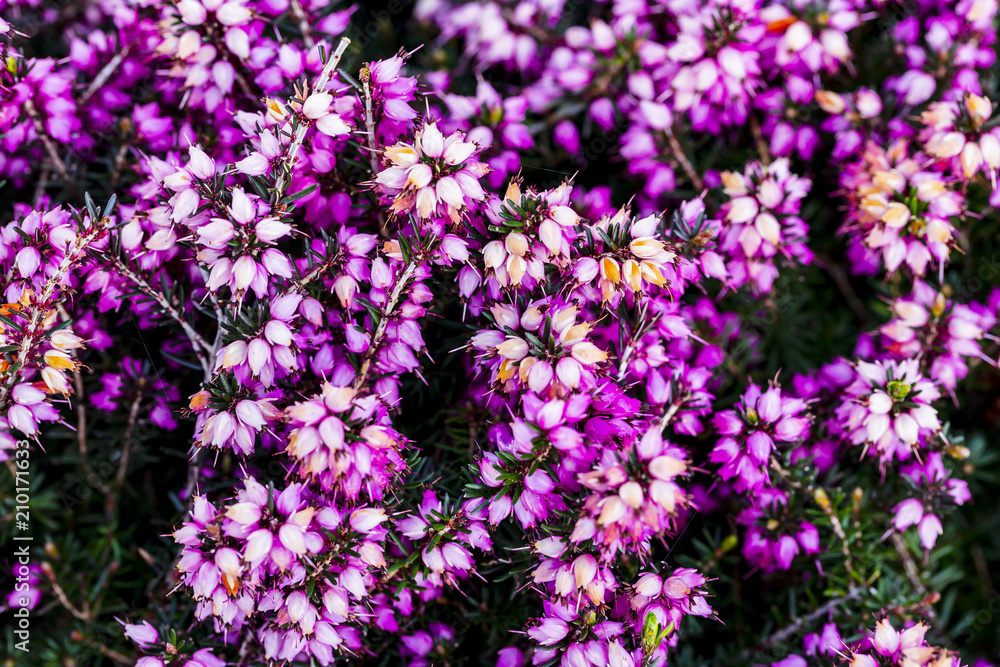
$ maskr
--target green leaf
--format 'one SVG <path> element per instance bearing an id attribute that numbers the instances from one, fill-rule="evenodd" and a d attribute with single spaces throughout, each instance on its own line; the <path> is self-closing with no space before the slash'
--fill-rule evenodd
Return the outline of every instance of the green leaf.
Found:
<path id="1" fill-rule="evenodd" d="M 298 192 L 283 197 L 279 202 L 279 204 L 290 204 L 307 196 L 313 192 L 319 187 L 319 183 L 314 183 L 314 184 Z"/>
<path id="2" fill-rule="evenodd" d="M 22 332 L 23 328 L 13 320 L 6 316 L 0 314 L 0 321 L 6 324 L 18 332 Z"/>

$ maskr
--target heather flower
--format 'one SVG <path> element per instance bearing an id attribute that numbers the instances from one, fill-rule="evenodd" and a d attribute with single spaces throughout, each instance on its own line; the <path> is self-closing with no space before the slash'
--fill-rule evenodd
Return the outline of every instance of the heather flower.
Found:
<path id="1" fill-rule="evenodd" d="M 660 574 L 649 572 L 641 573 L 632 585 L 628 606 L 635 612 L 634 631 L 637 636 L 644 637 L 653 619 L 660 629 L 666 630 L 666 641 L 654 642 L 651 653 L 663 655 L 664 644 L 676 647 L 679 633 L 675 632 L 681 625 L 683 617 L 687 615 L 706 617 L 714 614 L 706 598 L 706 578 L 692 568 L 676 568 Z"/>
<path id="2" fill-rule="evenodd" d="M 883 466 L 894 459 L 905 460 L 915 451 L 927 443 L 942 427 L 933 404 L 940 396 L 937 386 L 920 373 L 917 360 L 912 359 L 903 362 L 887 361 L 866 362 L 859 360 L 855 366 L 857 376 L 845 392 L 846 400 L 837 410 L 850 442 L 855 445 L 873 446 Z"/>
<path id="3" fill-rule="evenodd" d="M 988 123 L 993 111 L 991 101 L 987 98 L 966 92 L 960 101 L 931 103 L 920 117 L 926 128 L 921 135 L 927 153 L 933 157 L 951 161 L 953 173 L 966 182 L 982 171 L 989 176 L 991 183 L 995 188 L 997 170 L 1000 166 L 1000 134 L 996 129 L 985 131 L 983 126 Z"/>
<path id="4" fill-rule="evenodd" d="M 417 514 L 395 521 L 396 530 L 404 537 L 414 543 L 414 549 L 420 551 L 420 559 L 425 569 L 417 578 L 421 585 L 429 587 L 456 586 L 457 580 L 466 578 L 474 567 L 472 548 L 488 551 L 493 547 L 482 519 L 483 515 L 472 511 L 475 501 L 467 501 L 464 506 L 446 507 L 431 490 L 427 490 L 424 495 Z"/>
<path id="5" fill-rule="evenodd" d="M 790 569 L 797 554 L 810 555 L 817 554 L 820 550 L 818 528 L 813 524 L 795 517 L 788 507 L 788 496 L 783 492 L 767 488 L 756 498 L 755 507 L 744 510 L 737 520 L 748 527 L 743 546 L 744 557 L 754 566 L 767 571 Z"/>
<path id="6" fill-rule="evenodd" d="M 368 64 L 368 69 L 371 79 L 373 104 L 376 109 L 382 109 L 377 130 L 382 146 L 394 143 L 403 135 L 408 133 L 412 128 L 412 122 L 418 114 L 411 104 L 416 96 L 417 78 L 405 76 L 401 74 L 407 55 L 403 54 Z"/>
<path id="7" fill-rule="evenodd" d="M 942 665 L 950 666 L 960 664 L 957 655 L 949 650 L 928 645 L 924 637 L 930 628 L 923 621 L 900 631 L 895 628 L 887 618 L 883 618 L 876 623 L 874 632 L 870 640 L 870 653 L 850 651 L 845 655 L 845 660 L 850 660 L 851 665 L 874 666 L 880 664 L 873 656 L 888 658 L 887 664 L 911 664 L 923 667 Z"/>
<path id="8" fill-rule="evenodd" d="M 678 16 L 680 31 L 676 39 L 667 45 L 665 56 L 674 64 L 669 80 L 673 96 L 672 107 L 688 114 L 695 129 L 716 132 L 723 126 L 740 125 L 746 121 L 752 95 L 760 86 L 759 42 L 765 36 L 766 26 L 761 23 L 756 3 L 720 2 L 687 8 L 689 13 Z"/>
<path id="9" fill-rule="evenodd" d="M 405 441 L 388 423 L 385 410 L 375 395 L 359 396 L 357 390 L 350 387 L 336 387 L 328 382 L 323 385 L 321 393 L 287 408 L 284 413 L 292 429 L 289 433 L 287 451 L 294 462 L 291 472 L 318 485 L 323 491 L 343 493 L 346 498 L 353 501 L 363 494 L 377 501 L 396 475 L 406 468 L 399 451 Z"/>
<path id="10" fill-rule="evenodd" d="M 633 450 L 622 452 L 607 452 L 595 469 L 579 476 L 580 483 L 595 492 L 583 503 L 584 517 L 578 520 L 569 540 L 574 543 L 591 542 L 601 550 L 601 559 L 612 560 L 622 550 L 645 552 L 649 540 L 669 529 L 678 513 L 687 503 L 687 496 L 674 479 L 686 473 L 687 465 L 679 449 L 664 442 L 655 424 L 643 437 Z"/>
<path id="11" fill-rule="evenodd" d="M 880 328 L 886 349 L 895 359 L 920 358 L 923 368 L 929 369 L 929 376 L 947 390 L 954 391 L 959 380 L 968 374 L 968 359 L 980 359 L 990 364 L 995 363 L 982 351 L 982 342 L 986 334 L 996 323 L 996 317 L 979 303 L 959 304 L 947 299 L 944 294 L 920 280 L 914 282 L 912 294 L 894 300 L 889 306 L 894 317 Z"/>
<path id="12" fill-rule="evenodd" d="M 737 286 L 750 282 L 759 292 L 769 292 L 777 273 L 773 258 L 779 254 L 806 264 L 811 260 L 811 254 L 803 243 L 807 230 L 806 223 L 798 216 L 800 201 L 809 191 L 812 182 L 790 173 L 788 159 L 779 159 L 765 167 L 758 163 L 748 164 L 744 173 L 724 172 L 722 178 L 725 193 L 730 199 L 724 207 L 725 219 L 729 224 L 720 243 L 720 250 L 732 256 L 735 261 L 728 263 L 730 280 Z"/>
<path id="13" fill-rule="evenodd" d="M 416 132 L 412 143 L 400 142 L 386 149 L 385 158 L 389 166 L 377 175 L 375 182 L 377 191 L 391 202 L 390 211 L 395 217 L 410 212 L 425 220 L 435 217 L 445 218 L 454 223 L 459 222 L 465 212 L 474 208 L 486 197 L 478 180 L 490 170 L 485 164 L 475 161 L 478 150 L 477 144 L 466 141 L 464 133 L 456 132 L 445 138 L 436 123 L 425 123 L 422 129 Z"/>
<path id="14" fill-rule="evenodd" d="M 783 86 L 764 91 L 755 97 L 754 106 L 766 114 L 765 118 L 761 125 L 762 138 L 768 138 L 768 147 L 772 155 L 779 158 L 790 157 L 795 153 L 805 161 L 810 161 L 821 143 L 820 133 L 813 122 L 803 120 L 809 113 L 813 96 L 819 94 L 808 80 L 795 76 L 789 76 Z"/>
<path id="15" fill-rule="evenodd" d="M 833 73 L 852 56 L 846 33 L 859 25 L 861 20 L 854 6 L 847 2 L 825 2 L 807 12 L 797 13 L 797 7 L 787 7 L 775 4 L 761 9 L 760 18 L 767 26 L 767 37 L 773 41 L 773 56 L 775 65 L 787 72 L 800 72 L 805 75 L 823 71 Z"/>
<path id="16" fill-rule="evenodd" d="M 484 211 L 491 224 L 491 232 L 504 234 L 500 238 L 486 243 L 481 250 L 486 277 L 495 279 L 500 287 L 537 284 L 545 281 L 545 264 L 565 265 L 569 259 L 571 245 L 578 235 L 577 228 L 582 218 L 567 205 L 569 192 L 568 183 L 550 191 L 536 193 L 530 189 L 522 193 L 519 183 L 515 180 L 508 185 L 503 201 L 491 198 L 484 207 Z"/>
<path id="17" fill-rule="evenodd" d="M 851 204 L 851 215 L 840 232 L 852 235 L 866 250 L 867 255 L 881 258 L 888 272 L 893 273 L 904 263 L 918 276 L 924 275 L 930 262 L 935 259 L 941 265 L 948 260 L 955 230 L 950 218 L 962 214 L 964 203 L 961 195 L 951 190 L 942 174 L 922 167 L 922 155 L 911 156 L 907 140 L 899 139 L 886 151 L 870 142 L 866 147 L 861 161 L 847 166 L 842 179 Z"/>
<path id="18" fill-rule="evenodd" d="M 943 531 L 942 523 L 938 515 L 952 506 L 965 504 L 971 497 L 966 482 L 958 479 L 950 479 L 939 453 L 931 452 L 923 464 L 911 464 L 901 472 L 913 483 L 916 491 L 920 492 L 921 497 L 903 500 L 894 507 L 893 525 L 896 530 L 904 531 L 913 526 L 917 526 L 917 532 L 923 547 L 928 550 L 932 549 L 936 543 L 937 538 Z"/>
<path id="19" fill-rule="evenodd" d="M 145 621 L 140 624 L 124 624 L 124 634 L 135 643 L 142 648 L 147 648 L 152 644 L 159 642 L 159 634 L 155 627 Z"/>
<path id="20" fill-rule="evenodd" d="M 220 56 L 220 47 L 231 53 L 239 60 L 247 60 L 250 56 L 249 36 L 253 19 L 252 8 L 243 0 L 229 0 L 225 2 L 204 4 L 196 0 L 186 0 L 164 8 L 164 20 L 159 24 L 162 32 L 157 51 L 175 62 L 169 74 L 183 81 L 183 87 L 188 89 L 187 104 L 200 107 L 211 113 L 226 102 L 235 85 L 237 71 L 232 62 Z"/>
<path id="21" fill-rule="evenodd" d="M 596 379 L 595 371 L 609 356 L 587 338 L 594 324 L 587 322 L 577 322 L 578 307 L 548 299 L 544 299 L 530 304 L 520 316 L 515 309 L 497 304 L 490 311 L 497 328 L 480 331 L 470 342 L 471 348 L 481 351 L 480 363 L 491 370 L 491 382 L 507 393 L 527 389 L 539 395 L 566 396 L 571 392 L 593 386 Z M 504 328 L 513 333 L 503 334 Z"/>
<path id="22" fill-rule="evenodd" d="M 674 261 L 676 255 L 659 236 L 657 229 L 659 225 L 659 216 L 649 216 L 643 219 L 630 221 L 629 209 L 623 207 L 615 215 L 603 218 L 595 224 L 595 231 L 605 240 L 600 252 L 595 250 L 592 257 L 585 257 L 578 261 L 573 274 L 582 282 L 589 282 L 596 277 L 603 301 L 614 301 L 620 293 L 642 293 L 653 287 L 663 287 L 667 285 L 668 266 Z M 596 270 L 596 275 L 585 281 L 586 276 Z"/>
<path id="23" fill-rule="evenodd" d="M 722 479 L 736 479 L 736 489 L 757 493 L 771 483 L 768 470 L 771 457 L 777 447 L 776 442 L 795 443 L 809 435 L 809 418 L 803 414 L 807 405 L 803 400 L 782 394 L 781 388 L 774 383 L 764 392 L 755 384 L 751 384 L 742 397 L 738 409 L 719 412 L 713 418 L 713 424 L 721 437 L 709 457 L 712 462 L 720 465 L 719 473 Z"/>
<path id="24" fill-rule="evenodd" d="M 195 412 L 203 400 L 207 400 L 210 406 L 199 416 L 199 427 L 196 432 L 199 446 L 217 449 L 229 449 L 247 456 L 253 452 L 258 434 L 271 422 L 278 420 L 281 413 L 275 409 L 272 403 L 273 399 L 263 398 L 228 398 L 221 392 L 209 392 L 209 397 L 203 399 L 198 395 L 192 396 L 191 407 Z"/>

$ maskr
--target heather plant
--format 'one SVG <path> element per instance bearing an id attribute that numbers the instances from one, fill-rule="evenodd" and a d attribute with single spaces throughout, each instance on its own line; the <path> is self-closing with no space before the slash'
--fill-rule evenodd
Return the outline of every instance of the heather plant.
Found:
<path id="1" fill-rule="evenodd" d="M 1000 271 L 997 1 L 747 0 L 672 1 L 394 0 L 382 6 L 313 0 L 0 0 L 0 417 L 1 665 L 180 667 L 331 665 L 642 667 L 687 665 L 985 667 L 1000 662 L 1000 532 L 997 422 L 1000 418 Z"/>

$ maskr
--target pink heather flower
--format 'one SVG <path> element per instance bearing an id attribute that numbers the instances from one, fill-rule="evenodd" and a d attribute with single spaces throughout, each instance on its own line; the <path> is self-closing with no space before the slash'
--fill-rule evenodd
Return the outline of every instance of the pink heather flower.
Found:
<path id="1" fill-rule="evenodd" d="M 145 621 L 140 624 L 124 624 L 124 635 L 132 640 L 141 648 L 147 648 L 151 645 L 159 642 L 159 634 L 155 627 Z"/>
<path id="2" fill-rule="evenodd" d="M 996 188 L 996 174 L 1000 164 L 1000 133 L 996 128 L 986 131 L 983 126 L 989 122 L 993 112 L 993 103 L 987 98 L 967 91 L 960 101 L 936 102 L 928 105 L 928 109 L 921 114 L 921 120 L 926 128 L 920 135 L 927 153 L 932 156 L 950 161 L 953 174 L 967 182 L 981 171 L 988 175 L 992 186 Z"/>
<path id="3" fill-rule="evenodd" d="M 883 465 L 894 459 L 905 460 L 940 430 L 941 424 L 932 403 L 941 397 L 936 385 L 921 374 L 918 360 L 913 359 L 901 362 L 887 361 L 868 362 L 858 361 L 856 365 L 857 378 L 846 390 L 847 401 L 837 408 L 837 414 L 846 428 L 850 442 L 856 445 L 873 446 Z"/>
<path id="4" fill-rule="evenodd" d="M 463 133 L 457 132 L 445 137 L 435 123 L 426 123 L 415 135 L 413 143 L 400 143 L 385 149 L 385 157 L 390 166 L 378 173 L 375 182 L 376 188 L 391 204 L 390 210 L 396 217 L 412 211 L 421 219 L 442 218 L 454 223 L 459 222 L 465 212 L 472 209 L 486 197 L 478 180 L 490 170 L 486 165 L 474 159 L 478 152 L 477 144 L 466 141 Z"/>
<path id="5" fill-rule="evenodd" d="M 743 510 L 737 518 L 738 522 L 748 526 L 743 546 L 743 554 L 750 563 L 767 571 L 790 569 L 797 554 L 812 555 L 820 552 L 818 529 L 815 525 L 797 518 L 788 510 L 788 496 L 779 490 L 765 488 L 755 498 L 755 506 Z"/>
<path id="6" fill-rule="evenodd" d="M 968 371 L 967 358 L 975 358 L 994 363 L 983 353 L 981 342 L 985 333 L 996 324 L 996 316 L 978 304 L 958 304 L 946 298 L 943 294 L 920 280 L 915 281 L 911 295 L 892 301 L 891 308 L 894 317 L 880 328 L 885 347 L 894 358 L 903 359 L 919 356 L 924 366 L 929 368 L 929 376 L 947 390 L 953 391 Z"/>
<path id="7" fill-rule="evenodd" d="M 900 649 L 900 635 L 898 631 L 894 629 L 887 618 L 879 621 L 876 626 L 873 642 L 874 647 L 878 653 L 884 656 L 892 656 Z"/>
<path id="8" fill-rule="evenodd" d="M 651 538 L 668 530 L 677 514 L 687 503 L 687 496 L 674 480 L 688 470 L 681 450 L 663 441 L 658 427 L 654 424 L 632 452 L 607 452 L 593 470 L 579 475 L 580 484 L 595 491 L 584 503 L 584 517 L 578 520 L 569 541 L 579 544 L 591 542 L 600 549 L 602 560 L 613 560 L 620 551 L 631 550 L 645 551 Z M 638 461 L 638 466 L 628 465 L 629 461 Z"/>
<path id="9" fill-rule="evenodd" d="M 538 193 L 531 189 L 522 192 L 518 180 L 513 180 L 508 186 L 503 199 L 490 197 L 483 209 L 494 230 L 503 230 L 503 236 L 484 244 L 482 254 L 487 277 L 492 277 L 500 287 L 537 284 L 546 281 L 546 265 L 562 265 L 569 259 L 571 243 L 576 239 L 581 217 L 568 205 L 570 187 L 566 184 L 555 189 Z"/>
<path id="10" fill-rule="evenodd" d="M 811 254 L 803 243 L 807 230 L 806 224 L 798 215 L 800 203 L 811 187 L 811 181 L 790 173 L 788 159 L 781 158 L 766 166 L 759 163 L 749 163 L 744 173 L 724 172 L 722 178 L 725 193 L 730 199 L 723 208 L 728 225 L 720 243 L 720 250 L 737 260 L 729 264 L 730 277 L 736 286 L 751 282 L 759 292 L 769 292 L 777 272 L 774 262 L 777 254 L 807 264 L 811 259 Z"/>
<path id="11" fill-rule="evenodd" d="M 528 630 L 528 636 L 543 646 L 550 646 L 557 643 L 565 637 L 569 631 L 566 622 L 557 618 L 543 618 L 539 625 Z"/>
<path id="12" fill-rule="evenodd" d="M 950 479 L 944 466 L 942 456 L 937 452 L 930 452 L 923 463 L 912 463 L 902 469 L 902 474 L 911 480 L 920 494 L 920 498 L 909 498 L 897 504 L 894 510 L 893 526 L 896 530 L 904 531 L 915 524 L 923 547 L 929 550 L 935 546 L 937 538 L 944 530 L 939 515 L 950 506 L 963 504 L 971 498 L 967 484 L 964 480 Z"/>
<path id="13" fill-rule="evenodd" d="M 529 390 L 541 396 L 551 391 L 558 396 L 565 396 L 570 392 L 594 386 L 596 379 L 594 371 L 608 358 L 608 354 L 587 339 L 593 323 L 577 322 L 578 307 L 548 298 L 529 303 L 522 314 L 512 307 L 498 304 L 491 308 L 491 315 L 498 328 L 513 331 L 522 335 L 505 334 L 496 329 L 482 330 L 469 341 L 472 348 L 483 352 L 479 362 L 491 371 L 491 382 L 506 392 Z"/>
<path id="14" fill-rule="evenodd" d="M 764 36 L 766 28 L 760 21 L 756 6 L 747 3 L 726 2 L 710 5 L 690 5 L 679 21 L 680 31 L 675 41 L 666 45 L 665 58 L 671 65 L 670 71 L 665 73 L 673 94 L 672 107 L 688 114 L 695 129 L 701 131 L 718 132 L 723 125 L 741 125 L 746 121 L 752 96 L 759 87 L 761 72 L 757 45 Z"/>
<path id="15" fill-rule="evenodd" d="M 782 394 L 780 386 L 773 385 L 763 392 L 757 385 L 751 384 L 742 397 L 739 411 L 728 410 L 717 413 L 713 418 L 713 424 L 721 437 L 710 455 L 710 460 L 720 465 L 719 474 L 724 479 L 736 478 L 737 488 L 757 492 L 770 482 L 768 471 L 769 460 L 777 442 L 795 443 L 809 434 L 809 418 L 803 414 L 806 406 L 805 401 Z"/>
<path id="16" fill-rule="evenodd" d="M 889 273 L 895 273 L 904 262 L 917 277 L 924 275 L 932 259 L 942 265 L 948 260 L 955 230 L 950 219 L 964 212 L 963 196 L 955 191 L 941 173 L 923 167 L 927 162 L 921 154 L 911 155 L 906 139 L 899 139 L 886 150 L 871 142 L 867 145 L 860 161 L 851 164 L 844 170 L 841 180 L 850 200 L 850 215 L 840 232 L 849 235 L 865 248 L 868 256 L 881 259 Z"/>
<path id="17" fill-rule="evenodd" d="M 288 407 L 284 414 L 292 427 L 286 451 L 295 463 L 291 470 L 302 478 L 313 481 L 326 491 L 338 491 L 352 501 L 363 495 L 378 500 L 395 472 L 405 468 L 399 452 L 404 439 L 388 425 L 386 410 L 375 395 L 359 397 L 356 389 L 324 383 L 321 394 Z"/>

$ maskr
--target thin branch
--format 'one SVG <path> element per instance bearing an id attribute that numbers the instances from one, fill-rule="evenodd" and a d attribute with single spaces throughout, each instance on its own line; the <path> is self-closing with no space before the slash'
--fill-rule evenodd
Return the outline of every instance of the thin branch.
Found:
<path id="1" fill-rule="evenodd" d="M 377 145 L 373 107 L 373 98 L 370 83 L 370 72 L 367 67 L 361 70 L 361 78 L 365 107 L 365 119 L 369 160 L 373 179 L 381 172 L 378 160 L 379 151 Z M 380 207 L 378 213 L 379 218 L 378 225 L 379 233 L 382 238 L 387 238 L 388 234 L 387 227 L 387 221 L 384 213 Z"/>
<path id="2" fill-rule="evenodd" d="M 341 259 L 341 254 L 337 253 L 333 258 L 329 258 L 315 265 L 312 270 L 292 285 L 291 290 L 294 293 L 304 292 L 308 284 L 315 280 L 325 273 Z"/>
<path id="3" fill-rule="evenodd" d="M 358 377 L 353 385 L 353 389 L 358 390 L 364 385 L 382 338 L 385 334 L 389 320 L 395 309 L 404 289 L 418 266 L 422 263 L 422 257 L 413 257 L 400 277 L 389 298 L 365 356 Z"/>
<path id="4" fill-rule="evenodd" d="M 160 307 L 161 311 L 179 324 L 192 345 L 205 375 L 206 379 L 210 379 L 212 371 L 212 366 L 207 355 L 214 353 L 214 349 L 205 340 L 186 320 L 181 312 L 170 303 L 164 295 L 150 286 L 148 282 L 133 271 L 118 257 L 112 256 L 110 260 L 117 272 L 136 286 L 145 295 L 153 299 Z"/>
<path id="5" fill-rule="evenodd" d="M 365 67 L 361 73 L 361 79 L 363 87 L 363 93 L 365 105 L 365 119 L 368 149 L 369 149 L 369 161 L 373 177 L 377 175 L 381 170 L 379 166 L 377 157 L 379 153 L 376 143 L 376 137 L 373 107 L 373 98 L 370 86 L 370 71 Z"/>
<path id="6" fill-rule="evenodd" d="M 755 647 L 756 650 L 765 649 L 782 642 L 794 636 L 804 627 L 827 614 L 846 602 L 856 599 L 862 594 L 863 589 L 854 589 L 839 597 L 830 600 L 808 614 L 797 619 L 791 624 L 777 631 L 766 638 Z M 749 658 L 753 651 L 744 652 Z"/>
<path id="7" fill-rule="evenodd" d="M 51 170 L 47 160 L 43 165 L 38 179 L 36 185 L 35 193 L 33 200 L 35 208 L 39 207 L 40 202 L 47 186 Z"/>
<path id="8" fill-rule="evenodd" d="M 864 305 L 855 292 L 846 274 L 843 270 L 836 262 L 824 260 L 820 264 L 830 274 L 841 293 L 844 297 L 848 305 L 858 318 L 861 324 L 864 325 L 868 323 L 868 313 Z"/>
<path id="9" fill-rule="evenodd" d="M 628 369 L 628 363 L 638 344 L 643 337 L 656 325 L 660 318 L 660 314 L 655 314 L 650 322 L 646 322 L 646 306 L 644 305 L 639 314 L 639 322 L 635 330 L 621 355 L 619 363 L 616 381 L 620 383 L 625 379 Z"/>
<path id="10" fill-rule="evenodd" d="M 764 140 L 759 122 L 756 116 L 750 112 L 749 117 L 751 132 L 755 141 L 760 156 L 760 160 L 765 166 L 770 164 L 771 159 L 768 147 Z"/>
<path id="11" fill-rule="evenodd" d="M 311 34 L 311 29 L 308 18 L 301 5 L 299 0 L 290 0 L 290 10 L 292 15 L 297 21 L 304 42 L 308 49 L 312 49 L 315 44 Z"/>
<path id="12" fill-rule="evenodd" d="M 680 397 L 670 405 L 661 418 L 659 422 L 659 427 L 661 432 L 663 431 L 684 404 L 689 400 L 689 396 L 685 394 Z"/>
<path id="13" fill-rule="evenodd" d="M 77 435 L 79 455 L 85 475 L 89 483 L 99 489 L 106 497 L 110 492 L 110 488 L 97 476 L 89 462 L 88 453 L 87 426 L 87 413 L 85 405 L 85 397 L 83 380 L 81 372 L 75 371 L 74 377 L 77 419 Z"/>
<path id="14" fill-rule="evenodd" d="M 126 45 L 114 56 L 110 62 L 105 65 L 88 87 L 80 99 L 79 105 L 86 104 L 90 99 L 108 80 L 121 64 L 130 51 L 131 45 Z"/>
<path id="15" fill-rule="evenodd" d="M 310 126 L 305 123 L 299 123 L 284 159 L 284 168 L 280 170 L 274 185 L 274 201 L 279 202 L 291 180 L 291 171 L 298 152 L 304 140 Z M 312 92 L 321 92 L 325 91 L 334 71 L 351 41 L 348 37 L 343 37 L 334 53 L 328 60 L 315 84 L 312 88 Z M 310 91 L 304 91 L 303 96 L 308 97 Z"/>
<path id="16" fill-rule="evenodd" d="M 113 169 L 110 180 L 110 187 L 112 190 L 116 188 L 123 170 L 126 165 L 126 159 L 130 145 L 129 141 L 125 140 L 117 152 L 113 165 Z"/>
<path id="17" fill-rule="evenodd" d="M 692 164 L 684 152 L 677 138 L 671 130 L 667 130 L 666 133 L 672 154 L 678 162 L 699 194 L 704 188 L 704 181 L 694 168 Z"/>
<path id="18" fill-rule="evenodd" d="M 90 647 L 98 651 L 104 656 L 117 663 L 130 666 L 135 664 L 135 660 L 103 645 L 94 641 L 88 637 L 82 636 L 81 641 Z"/>
<path id="19" fill-rule="evenodd" d="M 88 603 L 84 601 L 83 611 L 76 608 L 69 599 L 65 592 L 59 584 L 56 578 L 55 572 L 50 563 L 42 562 L 41 567 L 43 572 L 49 580 L 53 590 L 62 606 L 68 610 L 74 617 L 89 624 L 93 620 Z"/>
<path id="20" fill-rule="evenodd" d="M 35 129 L 41 140 L 48 154 L 53 166 L 64 180 L 68 180 L 69 175 L 65 164 L 59 155 L 55 145 L 49 136 L 43 122 L 38 113 L 31 98 L 24 101 L 24 109 L 33 122 Z"/>
<path id="21" fill-rule="evenodd" d="M 138 418 L 140 405 L 143 397 L 144 381 L 140 379 L 138 390 L 135 397 L 132 402 L 130 409 L 126 427 L 122 439 L 123 441 L 122 452 L 118 470 L 115 481 L 115 501 L 120 496 L 121 490 L 126 476 L 130 453 L 133 448 L 134 440 L 133 435 Z"/>
<path id="22" fill-rule="evenodd" d="M 891 537 L 894 547 L 902 562 L 905 576 L 917 592 L 926 599 L 928 591 L 920 579 L 919 571 L 906 542 L 902 535 L 897 532 L 893 531 Z M 932 621 L 936 621 L 937 615 L 931 604 L 924 605 L 924 612 L 928 619 Z"/>

